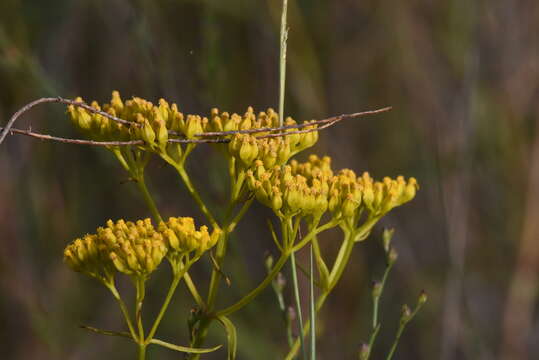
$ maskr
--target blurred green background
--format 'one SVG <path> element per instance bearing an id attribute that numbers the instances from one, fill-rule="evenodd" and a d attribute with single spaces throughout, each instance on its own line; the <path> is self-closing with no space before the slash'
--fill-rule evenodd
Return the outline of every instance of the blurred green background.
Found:
<path id="1" fill-rule="evenodd" d="M 382 301 L 382 331 L 372 358 L 381 359 L 393 339 L 402 303 L 414 304 L 421 288 L 428 292 L 430 301 L 405 332 L 396 359 L 532 359 L 539 351 L 538 281 L 539 267 L 539 87 L 539 2 L 500 0 L 395 1 L 385 0 L 290 0 L 286 114 L 303 121 L 392 105 L 391 113 L 347 121 L 323 132 L 313 153 L 332 155 L 335 168 L 348 167 L 360 172 L 367 170 L 376 177 L 403 175 L 417 177 L 422 189 L 414 201 L 387 216 L 368 241 L 356 247 L 353 260 L 320 316 L 319 359 L 355 359 L 361 342 L 368 340 L 371 308 L 370 281 L 381 276 L 385 261 L 379 241 L 382 226 L 396 227 L 395 244 L 400 256 Z M 43 96 L 82 97 L 106 102 L 115 88 L 125 97 L 136 95 L 155 101 L 161 97 L 178 103 L 182 112 L 207 114 L 211 107 L 242 113 L 249 104 L 258 110 L 277 106 L 280 0 L 71 1 L 1 0 L 0 5 L 0 124 L 25 103 Z M 0 353 L 1 359 L 133 359 L 135 350 L 127 340 L 98 336 L 77 328 L 80 323 L 114 330 L 124 328 L 112 297 L 98 283 L 70 271 L 62 262 L 62 249 L 73 238 L 92 231 L 108 219 L 145 217 L 150 215 L 135 188 L 107 150 L 45 142 L 23 137 L 9 137 L 0 149 Z M 263 255 L 273 249 L 265 224 L 270 212 L 257 205 L 239 227 L 224 268 L 233 285 L 221 290 L 220 305 L 230 304 L 264 277 Z M 269 290 L 232 319 L 239 330 L 239 359 L 280 359 L 286 350 L 285 335 L 274 294 Z M 200 216 L 173 171 L 156 159 L 149 165 L 150 185 L 165 216 Z M 206 200 L 216 209 L 223 209 L 226 185 L 224 162 L 212 148 L 199 146 L 188 165 Z M 18 126 L 61 136 L 76 137 L 61 105 L 42 105 L 23 117 Z M 193 304 L 182 287 L 158 337 L 187 345 L 186 318 Z M 169 274 L 165 266 L 161 276 L 154 276 L 146 310 L 153 315 L 162 299 Z M 210 267 L 207 259 L 193 269 L 194 277 L 205 284 Z M 149 359 L 178 359 L 182 356 L 167 350 L 151 349 Z M 324 247 L 333 254 L 338 246 L 338 233 L 329 233 L 322 241 Z M 225 342 L 225 336 L 217 324 L 212 330 L 209 346 Z M 227 355 L 222 349 L 205 359 L 223 359 Z M 302 289 L 307 295 L 309 281 L 301 276 Z M 298 261 L 307 265 L 308 253 L 301 253 Z"/>

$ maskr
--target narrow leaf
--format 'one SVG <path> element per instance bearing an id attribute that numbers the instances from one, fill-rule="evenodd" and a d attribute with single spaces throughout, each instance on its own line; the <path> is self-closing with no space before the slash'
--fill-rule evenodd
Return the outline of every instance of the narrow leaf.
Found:
<path id="1" fill-rule="evenodd" d="M 157 339 L 153 338 L 155 339 L 150 340 L 150 343 L 165 347 L 166 348 L 181 352 L 188 353 L 193 353 L 198 354 L 209 353 L 217 350 L 223 346 L 219 345 L 213 348 L 194 348 L 177 345 L 170 343 Z"/>
<path id="2" fill-rule="evenodd" d="M 236 356 L 237 344 L 237 336 L 236 329 L 234 325 L 231 320 L 224 316 L 220 316 L 216 319 L 218 319 L 225 329 L 227 335 L 228 349 L 228 355 L 227 360 L 234 360 Z"/>
<path id="3" fill-rule="evenodd" d="M 131 335 L 127 332 L 121 332 L 106 330 L 84 325 L 80 325 L 80 328 L 96 333 L 109 336 L 125 337 L 131 339 L 132 339 Z"/>

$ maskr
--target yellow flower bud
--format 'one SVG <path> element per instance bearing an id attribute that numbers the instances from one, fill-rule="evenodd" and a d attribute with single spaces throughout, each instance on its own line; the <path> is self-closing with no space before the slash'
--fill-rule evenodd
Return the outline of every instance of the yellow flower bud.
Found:
<path id="1" fill-rule="evenodd" d="M 147 119 L 144 119 L 144 121 L 141 130 L 141 137 L 147 144 L 151 146 L 155 145 L 155 133 Z"/>
<path id="2" fill-rule="evenodd" d="M 414 198 L 417 190 L 419 187 L 415 178 L 410 178 L 404 190 L 402 197 L 402 203 L 408 202 Z"/>
<path id="3" fill-rule="evenodd" d="M 202 127 L 202 120 L 200 116 L 189 115 L 187 119 L 187 121 L 186 128 L 184 133 L 186 137 L 190 139 L 194 138 L 194 135 L 197 134 L 201 133 L 204 131 Z"/>
<path id="4" fill-rule="evenodd" d="M 279 211 L 281 208 L 283 204 L 282 196 L 278 193 L 273 195 L 271 203 L 271 208 L 275 211 Z"/>
<path id="5" fill-rule="evenodd" d="M 165 121 L 162 121 L 158 123 L 157 141 L 161 149 L 164 151 L 168 142 L 168 131 L 165 125 Z"/>

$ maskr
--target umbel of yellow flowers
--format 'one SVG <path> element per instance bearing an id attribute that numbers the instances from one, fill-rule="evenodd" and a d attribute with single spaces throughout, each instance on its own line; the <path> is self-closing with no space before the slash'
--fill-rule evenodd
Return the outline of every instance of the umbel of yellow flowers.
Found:
<path id="1" fill-rule="evenodd" d="M 169 151 L 167 142 L 169 138 L 181 138 L 194 139 L 197 133 L 243 130 L 279 127 L 279 115 L 271 108 L 266 111 L 255 114 L 253 108 L 249 107 L 244 115 L 232 114 L 221 112 L 216 108 L 211 110 L 209 117 L 197 115 L 184 115 L 173 102 L 171 106 L 166 100 L 160 99 L 157 105 L 149 101 L 136 97 L 126 101 L 122 100 L 118 91 L 113 91 L 110 103 L 100 106 L 96 101 L 91 102 L 92 107 L 125 120 L 131 124 L 123 124 L 73 105 L 68 105 L 68 113 L 76 127 L 82 130 L 86 136 L 93 140 L 100 141 L 115 141 L 144 140 L 146 149 L 157 152 L 165 152 Z M 285 140 L 281 138 L 263 139 L 255 140 L 251 135 L 238 135 L 234 137 L 234 143 L 230 148 L 230 153 L 248 166 L 257 158 L 258 153 L 264 159 L 266 166 L 283 163 L 296 153 L 315 144 L 319 136 L 316 132 L 289 135 Z M 291 118 L 287 118 L 284 125 L 296 125 L 295 121 Z M 83 98 L 77 97 L 75 101 L 82 102 Z M 265 135 L 270 132 L 261 132 L 259 136 Z M 297 129 L 288 129 L 289 133 Z"/>
<path id="2" fill-rule="evenodd" d="M 115 273 L 120 272 L 134 277 L 145 278 L 157 268 L 166 255 L 185 254 L 193 251 L 200 255 L 214 246 L 221 230 L 214 231 L 210 237 L 207 227 L 203 226 L 196 230 L 194 220 L 190 218 L 179 218 L 170 218 L 166 223 L 161 222 L 156 230 L 150 219 L 140 220 L 134 222 L 119 220 L 115 223 L 109 219 L 105 227 L 98 228 L 95 234 L 89 235 L 76 239 L 65 248 L 64 255 L 65 262 L 74 270 L 96 278 L 106 283 L 110 283 Z"/>
<path id="3" fill-rule="evenodd" d="M 334 219 L 341 220 L 346 226 L 355 227 L 362 215 L 366 214 L 366 218 L 380 218 L 392 209 L 414 199 L 418 186 L 416 179 L 412 178 L 406 180 L 401 175 L 394 179 L 386 177 L 381 181 L 374 181 L 367 172 L 358 177 L 351 169 L 342 169 L 335 176 L 331 166 L 331 161 L 329 157 L 320 158 L 312 154 L 307 162 L 301 163 L 294 161 L 283 167 L 277 166 L 267 169 L 261 160 L 256 161 L 254 167 L 247 172 L 247 184 L 254 193 L 258 201 L 271 208 L 278 216 L 287 217 L 298 215 L 303 216 L 311 216 L 317 220 L 328 210 Z"/>

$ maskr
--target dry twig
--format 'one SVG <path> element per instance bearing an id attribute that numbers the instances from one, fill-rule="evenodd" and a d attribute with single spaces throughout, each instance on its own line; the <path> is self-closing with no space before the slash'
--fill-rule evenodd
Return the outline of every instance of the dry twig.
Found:
<path id="1" fill-rule="evenodd" d="M 45 134 L 37 133 L 30 130 L 25 130 L 13 128 L 15 121 L 22 115 L 35 106 L 44 103 L 61 103 L 81 107 L 92 113 L 98 114 L 118 123 L 129 126 L 140 126 L 139 124 L 122 119 L 92 107 L 85 103 L 59 97 L 53 98 L 42 98 L 29 103 L 16 112 L 10 119 L 4 128 L 0 127 L 1 132 L 0 137 L 0 145 L 8 134 L 15 134 L 24 135 L 44 140 L 83 145 L 98 146 L 121 146 L 144 145 L 144 140 L 120 141 L 99 141 L 75 139 L 64 138 Z M 207 138 L 212 137 L 227 136 L 237 134 L 254 134 L 264 132 L 270 132 L 281 131 L 276 133 L 268 134 L 255 137 L 258 139 L 279 137 L 322 130 L 333 125 L 338 122 L 347 119 L 389 111 L 392 107 L 385 107 L 380 109 L 350 114 L 345 114 L 321 120 L 314 121 L 301 124 L 289 125 L 272 128 L 262 128 L 232 131 L 214 132 L 208 132 L 194 135 L 198 137 L 203 137 L 206 139 L 196 139 L 174 138 L 167 140 L 173 143 L 226 143 L 230 142 L 230 138 Z M 178 132 L 169 131 L 169 135 L 181 136 Z M 304 129 L 304 128 L 324 124 L 318 128 Z M 282 131 L 290 129 L 303 129 L 295 131 Z"/>

